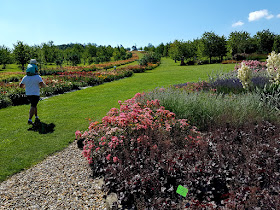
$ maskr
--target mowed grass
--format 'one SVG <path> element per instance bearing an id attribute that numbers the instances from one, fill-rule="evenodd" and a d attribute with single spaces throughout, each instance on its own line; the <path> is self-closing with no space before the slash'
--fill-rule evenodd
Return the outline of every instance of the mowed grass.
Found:
<path id="1" fill-rule="evenodd" d="M 0 73 L 11 72 L 22 72 L 21 67 L 19 65 L 15 64 L 7 64 L 5 69 L 2 68 L 3 66 L 4 65 L 0 65 Z"/>
<path id="2" fill-rule="evenodd" d="M 49 155 L 61 150 L 75 140 L 75 130 L 86 130 L 89 124 L 89 119 L 100 121 L 112 107 L 119 107 L 118 100 L 123 101 L 132 97 L 138 92 L 150 91 L 157 87 L 166 87 L 170 85 L 188 82 L 208 79 L 208 74 L 219 71 L 227 72 L 234 70 L 234 64 L 226 64 L 228 65 L 217 64 L 197 66 L 181 66 L 170 59 L 163 58 L 162 63 L 158 68 L 144 73 L 135 74 L 131 77 L 78 91 L 57 96 L 55 96 L 39 102 L 38 109 L 38 114 L 42 122 L 49 124 L 53 123 L 56 125 L 54 133 L 44 134 L 39 134 L 38 132 L 28 131 L 31 126 L 27 124 L 29 105 L 25 105 L 0 109 L 0 181 L 4 180 L 8 177 L 41 161 Z"/>

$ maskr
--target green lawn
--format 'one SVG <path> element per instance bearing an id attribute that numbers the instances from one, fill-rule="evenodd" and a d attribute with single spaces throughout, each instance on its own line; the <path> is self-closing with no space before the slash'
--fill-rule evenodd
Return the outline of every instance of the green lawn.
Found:
<path id="1" fill-rule="evenodd" d="M 25 105 L 0 109 L 0 181 L 4 180 L 9 176 L 33 165 L 41 161 L 47 156 L 66 147 L 71 142 L 76 138 L 74 134 L 76 130 L 86 130 L 89 122 L 86 118 L 90 118 L 96 120 L 101 120 L 112 107 L 118 107 L 118 100 L 124 100 L 133 97 L 135 93 L 152 90 L 157 87 L 161 87 L 193 81 L 204 80 L 208 78 L 207 74 L 211 74 L 212 71 L 222 71 L 227 72 L 234 69 L 234 64 L 226 64 L 228 65 L 217 64 L 197 66 L 181 66 L 170 59 L 163 58 L 162 63 L 158 68 L 144 73 L 135 74 L 131 77 L 78 91 L 57 96 L 39 102 L 38 109 L 39 115 L 42 121 L 46 123 L 53 123 L 56 125 L 54 133 L 44 134 L 26 130 L 31 126 L 27 125 L 29 105 Z"/>
<path id="2" fill-rule="evenodd" d="M 14 64 L 7 64 L 5 69 L 2 69 L 3 65 L 0 65 L 0 73 L 9 72 L 22 72 L 21 67 L 18 66 L 20 65 Z"/>

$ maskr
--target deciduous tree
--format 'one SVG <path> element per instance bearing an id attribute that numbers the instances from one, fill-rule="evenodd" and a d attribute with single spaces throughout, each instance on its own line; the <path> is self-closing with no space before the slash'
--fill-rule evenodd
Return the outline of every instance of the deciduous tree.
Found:
<path id="1" fill-rule="evenodd" d="M 224 37 L 221 37 L 217 35 L 213 32 L 205 32 L 202 36 L 201 40 L 203 45 L 203 54 L 208 57 L 209 57 L 210 61 L 210 64 L 212 61 L 212 57 L 221 57 L 225 55 L 226 53 L 226 42 Z"/>
<path id="2" fill-rule="evenodd" d="M 227 52 L 227 42 L 225 36 L 220 36 L 222 37 L 218 37 L 217 50 L 217 56 L 221 57 L 220 58 L 221 63 L 222 61 L 224 56 L 226 56 Z"/>
<path id="3" fill-rule="evenodd" d="M 248 53 L 249 47 L 250 47 L 251 39 L 250 35 L 248 32 L 242 31 L 236 31 L 231 33 L 230 34 L 228 40 L 228 44 L 231 55 L 234 56 L 235 54 L 242 53 Z"/>
<path id="4" fill-rule="evenodd" d="M 58 56 L 58 48 L 54 45 L 53 41 L 49 41 L 48 43 L 42 43 L 42 47 L 41 47 L 44 59 L 45 62 L 48 63 L 53 63 L 57 60 Z"/>
<path id="5" fill-rule="evenodd" d="M 164 47 L 165 47 L 163 43 L 162 43 L 156 47 L 155 52 L 160 55 L 163 56 L 164 52 Z"/>
<path id="6" fill-rule="evenodd" d="M 273 47 L 273 51 L 277 52 L 275 53 L 280 53 L 280 35 L 276 35 L 274 41 Z"/>
<path id="7" fill-rule="evenodd" d="M 168 57 L 169 55 L 169 51 L 171 43 L 172 42 L 168 43 L 164 46 L 163 56 L 165 57 Z"/>
<path id="8" fill-rule="evenodd" d="M 31 59 L 30 51 L 31 52 L 30 48 L 26 43 L 25 45 L 22 41 L 18 41 L 17 44 L 14 44 L 14 49 L 13 54 L 16 62 L 21 65 L 22 72 L 25 68 L 25 64 Z"/>
<path id="9" fill-rule="evenodd" d="M 3 45 L 4 46 L 0 46 L 0 64 L 3 65 L 2 69 L 5 69 L 6 68 L 6 64 L 8 64 L 11 60 L 11 52 L 9 48 Z"/>
<path id="10" fill-rule="evenodd" d="M 175 40 L 170 46 L 169 52 L 169 56 L 175 61 L 175 64 L 177 60 L 181 60 L 181 59 L 183 55 L 183 50 L 182 41 Z"/>
<path id="11" fill-rule="evenodd" d="M 148 51 L 152 52 L 156 52 L 155 51 L 156 48 L 154 46 L 154 44 L 153 46 L 150 42 L 147 47 L 146 45 L 144 48 L 144 51 L 148 52 Z"/>
<path id="12" fill-rule="evenodd" d="M 257 32 L 256 36 L 255 34 L 258 44 L 258 48 L 260 53 L 262 53 L 267 54 L 271 52 L 273 47 L 275 35 L 274 33 L 270 32 L 269 28 L 268 30 L 265 30 Z"/>

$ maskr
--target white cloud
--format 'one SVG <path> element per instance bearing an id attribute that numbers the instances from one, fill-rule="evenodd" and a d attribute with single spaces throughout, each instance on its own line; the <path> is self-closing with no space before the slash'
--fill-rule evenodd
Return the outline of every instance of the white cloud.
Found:
<path id="1" fill-rule="evenodd" d="M 268 20 L 273 18 L 275 16 L 271 14 L 267 16 L 266 15 L 266 19 L 268 19 Z"/>
<path id="2" fill-rule="evenodd" d="M 279 14 L 275 17 L 280 18 L 280 14 Z"/>
<path id="3" fill-rule="evenodd" d="M 232 27 L 236 27 L 244 25 L 244 22 L 240 21 L 237 22 L 233 24 L 232 23 Z"/>
<path id="4" fill-rule="evenodd" d="M 274 17 L 272 14 L 269 14 L 268 10 L 264 9 L 262 10 L 256 11 L 249 13 L 249 17 L 248 18 L 249 22 L 255 21 L 260 19 L 263 18 L 270 19 Z"/>

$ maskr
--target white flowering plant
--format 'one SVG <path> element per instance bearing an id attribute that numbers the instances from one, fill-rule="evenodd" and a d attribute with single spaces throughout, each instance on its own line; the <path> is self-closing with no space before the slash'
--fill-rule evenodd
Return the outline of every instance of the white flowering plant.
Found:
<path id="1" fill-rule="evenodd" d="M 242 61 L 241 66 L 238 70 L 238 76 L 237 74 L 238 80 L 239 78 L 241 82 L 244 89 L 249 89 L 252 83 L 251 81 L 252 77 L 252 70 L 243 62 Z"/>
<path id="2" fill-rule="evenodd" d="M 270 77 L 272 82 L 279 85 L 280 83 L 280 53 L 278 53 L 278 54 L 273 51 L 268 57 L 266 67 L 267 65 L 267 71 Z"/>

